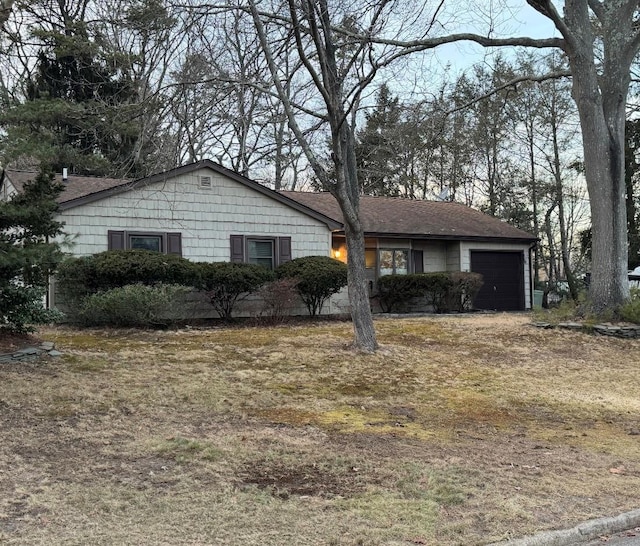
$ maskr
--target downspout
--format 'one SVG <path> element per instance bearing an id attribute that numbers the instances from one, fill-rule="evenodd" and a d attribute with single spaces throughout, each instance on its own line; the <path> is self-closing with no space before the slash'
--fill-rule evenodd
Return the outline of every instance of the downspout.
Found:
<path id="1" fill-rule="evenodd" d="M 530 310 L 534 310 L 534 288 L 535 290 L 534 282 L 535 274 L 533 270 L 534 265 L 532 261 L 532 257 L 533 251 L 537 245 L 540 239 L 536 239 L 536 241 L 532 243 L 529 248 L 529 275 L 530 297 Z"/>

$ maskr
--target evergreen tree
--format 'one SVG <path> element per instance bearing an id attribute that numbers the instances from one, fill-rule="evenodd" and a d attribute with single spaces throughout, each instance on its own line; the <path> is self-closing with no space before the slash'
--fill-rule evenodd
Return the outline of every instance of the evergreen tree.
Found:
<path id="1" fill-rule="evenodd" d="M 629 269 L 634 269 L 640 265 L 640 197 L 638 187 L 638 180 L 640 176 L 640 119 L 635 119 L 626 121 L 625 162 L 625 179 L 628 235 L 629 241 Z"/>
<path id="2" fill-rule="evenodd" d="M 53 241 L 62 231 L 63 224 L 55 219 L 57 208 L 56 199 L 63 187 L 53 182 L 53 175 L 41 172 L 36 178 L 25 185 L 23 190 L 8 201 L 0 202 L 0 327 L 16 331 L 28 331 L 32 325 L 51 321 L 56 316 L 55 312 L 44 309 L 43 304 L 49 277 L 62 257 L 59 243 Z"/>
<path id="3" fill-rule="evenodd" d="M 377 94 L 375 107 L 372 112 L 366 114 L 366 126 L 358 133 L 358 142 L 356 153 L 358 159 L 360 190 L 364 195 L 389 196 L 399 195 L 399 190 L 395 176 L 397 170 L 395 166 L 398 155 L 397 145 L 401 113 L 398 98 L 393 98 L 387 85 L 383 83 Z"/>
<path id="4" fill-rule="evenodd" d="M 107 20 L 88 21 L 86 9 L 69 10 L 60 4 L 60 13 L 51 13 L 46 17 L 48 5 L 39 0 L 30 8 L 36 18 L 32 26 L 33 37 L 39 42 L 34 67 L 21 84 L 23 93 L 12 100 L 5 98 L 4 108 L 0 108 L 0 126 L 6 134 L 0 141 L 0 152 L 4 163 L 13 163 L 21 167 L 46 164 L 58 172 L 66 166 L 71 173 L 137 177 L 147 174 L 147 165 L 163 141 L 157 133 L 159 102 L 149 95 L 147 65 L 153 38 L 175 24 L 159 0 L 142 0 L 125 6 L 116 32 Z"/>

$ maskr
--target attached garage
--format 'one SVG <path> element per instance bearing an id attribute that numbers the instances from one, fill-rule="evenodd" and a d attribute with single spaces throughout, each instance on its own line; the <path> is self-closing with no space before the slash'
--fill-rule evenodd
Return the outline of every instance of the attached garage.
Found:
<path id="1" fill-rule="evenodd" d="M 471 271 L 482 274 L 484 283 L 475 300 L 475 307 L 482 310 L 516 311 L 525 310 L 524 269 L 524 257 L 523 252 L 499 251 L 487 251 L 471 250 Z"/>

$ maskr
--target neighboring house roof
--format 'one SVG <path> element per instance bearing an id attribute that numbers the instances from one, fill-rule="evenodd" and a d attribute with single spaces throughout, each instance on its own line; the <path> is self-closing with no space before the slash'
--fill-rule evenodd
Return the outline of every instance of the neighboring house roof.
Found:
<path id="1" fill-rule="evenodd" d="M 208 168 L 241 184 L 326 224 L 329 229 L 339 229 L 341 224 L 317 210 L 291 199 L 233 171 L 209 160 L 202 160 L 144 178 L 135 180 L 123 178 L 119 179 L 113 178 L 90 176 L 69 175 L 64 183 L 65 187 L 58 200 L 62 211 L 135 189 L 143 187 L 202 169 Z M 2 175 L 7 177 L 18 192 L 22 189 L 25 183 L 37 176 L 37 172 L 6 170 Z M 56 174 L 56 178 L 59 182 L 63 182 L 61 174 Z"/>
<path id="2" fill-rule="evenodd" d="M 92 176 L 70 175 L 67 181 L 63 182 L 62 175 L 58 174 L 56 176 L 57 181 L 64 184 L 64 188 L 58 200 L 61 205 L 65 205 L 86 197 L 100 194 L 101 195 L 110 190 L 121 188 L 125 190 L 131 188 L 132 180 L 121 178 L 113 178 Z M 32 171 L 7 170 L 5 174 L 15 188 L 17 192 L 21 192 L 25 184 L 36 177 L 39 173 Z M 60 207 L 63 208 L 72 208 L 70 207 Z"/>
<path id="3" fill-rule="evenodd" d="M 360 216 L 365 234 L 370 236 L 421 237 L 437 239 L 504 240 L 519 242 L 534 242 L 536 237 L 505 222 L 459 203 L 435 201 L 415 200 L 403 198 L 360 196 Z M 280 193 L 318 211 L 342 224 L 343 220 L 342 213 L 336 200 L 329 192 L 313 193 L 282 191 Z"/>

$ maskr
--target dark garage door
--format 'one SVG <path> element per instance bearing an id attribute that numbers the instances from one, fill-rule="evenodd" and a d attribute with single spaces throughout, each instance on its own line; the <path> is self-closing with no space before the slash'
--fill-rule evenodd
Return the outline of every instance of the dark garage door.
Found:
<path id="1" fill-rule="evenodd" d="M 484 283 L 474 302 L 474 306 L 478 309 L 507 311 L 514 310 L 524 310 L 524 285 L 523 254 L 519 252 L 501 252 L 471 251 L 471 270 L 483 275 Z"/>

